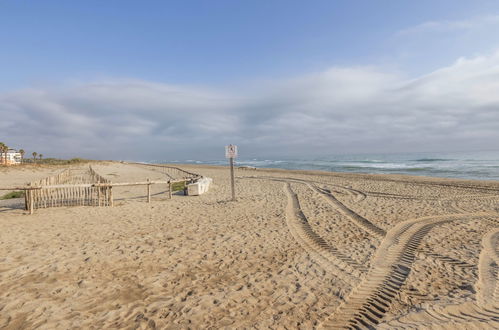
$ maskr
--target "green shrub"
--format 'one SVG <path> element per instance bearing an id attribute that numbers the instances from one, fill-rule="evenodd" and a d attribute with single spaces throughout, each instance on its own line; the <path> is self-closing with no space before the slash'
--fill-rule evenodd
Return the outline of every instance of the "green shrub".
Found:
<path id="1" fill-rule="evenodd" d="M 7 193 L 0 197 L 0 200 L 12 199 L 16 198 L 20 198 L 24 197 L 24 191 L 12 191 L 14 192 Z"/>
<path id="2" fill-rule="evenodd" d="M 84 163 L 90 162 L 92 160 L 89 160 L 81 158 L 73 158 L 68 160 L 64 159 L 52 158 L 46 158 L 33 160 L 32 158 L 25 158 L 23 162 L 26 164 L 35 164 L 56 165 L 66 165 Z"/>
<path id="3" fill-rule="evenodd" d="M 172 192 L 176 191 L 180 191 L 185 189 L 184 188 L 186 187 L 185 181 L 181 181 L 183 182 L 177 182 L 172 184 Z"/>

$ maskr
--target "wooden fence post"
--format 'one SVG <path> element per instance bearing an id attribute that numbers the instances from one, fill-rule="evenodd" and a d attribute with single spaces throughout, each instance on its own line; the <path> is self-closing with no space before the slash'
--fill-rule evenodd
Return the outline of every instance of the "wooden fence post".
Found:
<path id="1" fill-rule="evenodd" d="M 172 184 L 170 180 L 169 183 L 169 199 L 172 199 Z"/>
<path id="2" fill-rule="evenodd" d="M 109 189 L 109 204 L 112 208 L 114 206 L 113 193 L 112 186 L 110 186 Z"/>
<path id="3" fill-rule="evenodd" d="M 29 213 L 32 214 L 33 214 L 33 206 L 34 208 L 33 201 L 33 192 L 34 192 L 33 190 L 29 190 Z"/>
<path id="4" fill-rule="evenodd" d="M 149 183 L 147 185 L 147 195 L 148 203 L 152 202 L 151 201 L 151 184 Z M 151 182 L 150 181 L 150 180 L 148 177 L 147 182 Z"/>
<path id="5" fill-rule="evenodd" d="M 25 206 L 25 210 L 29 210 L 28 203 L 28 197 L 29 199 L 28 194 L 29 190 L 27 189 L 25 189 L 24 192 Z"/>

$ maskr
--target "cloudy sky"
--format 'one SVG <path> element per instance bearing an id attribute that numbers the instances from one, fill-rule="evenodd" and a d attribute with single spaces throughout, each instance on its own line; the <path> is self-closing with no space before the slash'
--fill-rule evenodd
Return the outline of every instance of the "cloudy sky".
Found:
<path id="1" fill-rule="evenodd" d="M 229 143 L 238 144 L 243 157 L 313 157 L 342 153 L 374 153 L 424 151 L 457 151 L 499 149 L 499 1 L 230 1 L 0 1 L 0 140 L 13 147 L 57 157 L 83 157 L 100 159 L 155 160 L 215 159 L 223 157 L 223 146 Z"/>

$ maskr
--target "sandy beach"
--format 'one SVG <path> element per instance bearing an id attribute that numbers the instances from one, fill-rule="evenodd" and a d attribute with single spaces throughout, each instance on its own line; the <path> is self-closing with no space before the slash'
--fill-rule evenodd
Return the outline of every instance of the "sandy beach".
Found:
<path id="1" fill-rule="evenodd" d="M 162 185 L 152 186 L 152 203 L 147 203 L 145 187 L 116 187 L 114 207 L 65 207 L 38 209 L 31 215 L 21 208 L 24 200 L 0 201 L 0 329 L 93 329 L 116 328 L 135 329 L 160 328 L 185 329 L 213 328 L 303 329 L 322 328 L 408 328 L 489 329 L 499 327 L 499 183 L 390 175 L 371 175 L 260 169 L 236 169 L 237 202 L 231 201 L 228 167 L 181 165 L 183 169 L 213 178 L 209 192 L 200 196 L 175 195 L 170 200 Z M 114 183 L 165 179 L 164 174 L 144 166 L 100 161 L 91 166 L 100 174 Z M 62 166 L 0 168 L 0 186 L 21 185 L 63 171 Z"/>

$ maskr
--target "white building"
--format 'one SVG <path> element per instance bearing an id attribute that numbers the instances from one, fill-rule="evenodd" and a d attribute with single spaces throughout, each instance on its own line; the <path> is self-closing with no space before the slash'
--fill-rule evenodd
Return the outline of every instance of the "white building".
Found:
<path id="1" fill-rule="evenodd" d="M 6 154 L 2 152 L 1 154 L 0 152 L 0 165 L 5 165 L 3 164 L 10 165 L 17 165 L 21 164 L 21 154 L 17 151 L 13 149 L 9 149 Z M 6 162 L 5 160 L 6 157 Z"/>

